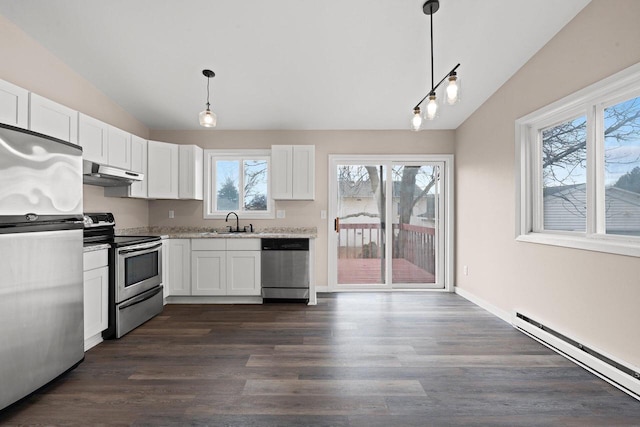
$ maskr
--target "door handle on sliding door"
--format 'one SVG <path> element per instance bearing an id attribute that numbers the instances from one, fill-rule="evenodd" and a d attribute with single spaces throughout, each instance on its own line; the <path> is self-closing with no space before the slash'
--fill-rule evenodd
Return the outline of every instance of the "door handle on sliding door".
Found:
<path id="1" fill-rule="evenodd" d="M 340 230 L 340 221 L 338 217 L 337 216 L 334 220 L 334 230 L 337 232 L 341 231 Z"/>

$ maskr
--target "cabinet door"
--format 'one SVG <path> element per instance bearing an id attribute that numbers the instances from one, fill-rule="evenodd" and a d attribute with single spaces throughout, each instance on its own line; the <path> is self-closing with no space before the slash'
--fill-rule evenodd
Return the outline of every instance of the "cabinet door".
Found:
<path id="1" fill-rule="evenodd" d="M 303 145 L 293 145 L 292 170 L 292 198 L 295 200 L 313 200 L 315 197 L 315 146 Z"/>
<path id="2" fill-rule="evenodd" d="M 291 145 L 275 145 L 271 147 L 271 177 L 272 185 L 271 189 L 273 199 L 292 199 L 292 160 L 293 150 Z"/>
<path id="3" fill-rule="evenodd" d="M 148 198 L 178 199 L 178 190 L 179 178 L 178 174 L 179 166 L 178 162 L 179 154 L 179 147 L 175 144 L 153 141 L 148 141 L 147 149 L 148 153 L 147 173 L 148 179 Z"/>
<path id="4" fill-rule="evenodd" d="M 78 112 L 33 93 L 30 93 L 29 112 L 29 129 L 33 131 L 45 134 L 51 136 L 76 144 L 78 143 Z"/>
<path id="5" fill-rule="evenodd" d="M 203 149 L 194 145 L 179 145 L 179 199 L 186 199 L 203 200 Z"/>
<path id="6" fill-rule="evenodd" d="M 131 169 L 131 134 L 113 126 L 109 126 L 107 135 L 108 137 L 108 165 L 128 170 Z"/>
<path id="7" fill-rule="evenodd" d="M 108 164 L 107 133 L 108 125 L 105 123 L 79 112 L 79 120 L 78 139 L 79 143 L 83 148 L 83 159 L 88 160 L 102 164 Z"/>
<path id="8" fill-rule="evenodd" d="M 147 142 L 148 141 L 134 135 L 131 135 L 131 170 L 145 174 L 144 175 L 144 180 L 139 182 L 132 183 L 130 187 L 130 197 L 147 198 L 147 185 L 148 181 L 147 170 Z"/>
<path id="9" fill-rule="evenodd" d="M 226 282 L 226 260 L 225 251 L 192 251 L 191 256 L 191 291 L 192 295 L 227 295 Z"/>
<path id="10" fill-rule="evenodd" d="M 100 333 L 108 327 L 108 267 L 105 266 L 84 272 L 84 336 L 85 340 L 95 335 Z"/>
<path id="11" fill-rule="evenodd" d="M 186 296 L 191 295 L 191 247 L 189 239 L 169 239 L 169 263 L 168 267 L 169 271 L 169 294 L 173 296 Z"/>
<path id="12" fill-rule="evenodd" d="M 28 96 L 29 92 L 27 90 L 0 79 L 0 122 L 6 124 L 27 129 L 28 125 Z"/>
<path id="13" fill-rule="evenodd" d="M 260 251 L 227 251 L 227 295 L 250 296 L 257 296 L 261 295 Z"/>

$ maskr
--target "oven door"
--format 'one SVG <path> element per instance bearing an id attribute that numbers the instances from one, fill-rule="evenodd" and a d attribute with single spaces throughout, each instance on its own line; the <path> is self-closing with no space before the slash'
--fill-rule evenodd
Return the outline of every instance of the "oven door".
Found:
<path id="1" fill-rule="evenodd" d="M 120 303 L 138 295 L 155 287 L 162 283 L 162 243 L 158 241 L 153 241 L 129 246 L 121 247 L 116 249 L 115 287 L 115 304 Z"/>

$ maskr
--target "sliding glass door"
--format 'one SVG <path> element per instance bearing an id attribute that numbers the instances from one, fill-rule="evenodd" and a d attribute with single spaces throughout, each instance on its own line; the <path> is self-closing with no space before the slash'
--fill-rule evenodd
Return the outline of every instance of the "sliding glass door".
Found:
<path id="1" fill-rule="evenodd" d="M 410 287 L 435 284 L 437 270 L 439 233 L 435 232 L 440 224 L 440 172 L 440 166 L 435 164 L 423 165 L 406 165 L 394 164 L 392 168 L 393 187 L 392 216 L 392 269 L 391 282 L 396 287 Z"/>
<path id="2" fill-rule="evenodd" d="M 329 232 L 330 253 L 330 287 L 337 289 L 408 289 L 415 288 L 444 289 L 447 283 L 447 235 L 451 230 L 445 218 L 453 212 L 447 212 L 445 180 L 452 156 L 444 156 L 443 160 L 412 156 L 411 160 L 384 156 L 330 156 L 330 210 L 333 220 L 333 229 Z"/>
<path id="3" fill-rule="evenodd" d="M 337 211 L 334 216 L 334 228 L 337 234 L 337 278 L 339 284 L 370 285 L 384 284 L 386 275 L 385 254 L 385 185 L 386 170 L 384 166 L 377 164 L 364 165 L 360 164 L 341 164 L 336 166 L 337 186 Z"/>

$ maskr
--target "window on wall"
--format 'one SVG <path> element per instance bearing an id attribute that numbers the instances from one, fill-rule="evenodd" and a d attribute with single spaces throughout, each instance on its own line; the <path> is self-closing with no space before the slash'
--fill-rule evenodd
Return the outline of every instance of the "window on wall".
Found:
<path id="1" fill-rule="evenodd" d="M 235 212 L 242 217 L 249 219 L 254 218 L 272 218 L 272 203 L 269 192 L 270 164 L 270 156 L 268 151 L 245 150 L 231 152 L 216 150 L 205 150 L 205 185 L 204 218 L 220 218 L 225 216 L 230 212 Z"/>
<path id="2" fill-rule="evenodd" d="M 636 256 L 640 256 L 640 63 L 607 79 L 518 120 L 516 124 L 516 146 L 519 174 L 518 191 L 517 240 L 542 243 Z"/>

